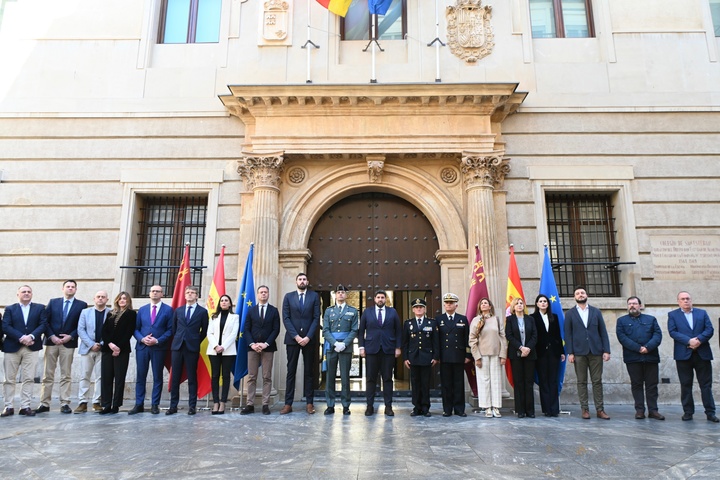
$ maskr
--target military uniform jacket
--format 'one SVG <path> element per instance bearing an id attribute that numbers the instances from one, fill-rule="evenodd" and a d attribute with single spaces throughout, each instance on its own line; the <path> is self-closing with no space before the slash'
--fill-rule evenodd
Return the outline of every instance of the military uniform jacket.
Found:
<path id="1" fill-rule="evenodd" d="M 322 332 L 324 340 L 332 347 L 338 341 L 342 341 L 349 348 L 357 336 L 359 325 L 359 314 L 357 309 L 345 303 L 342 313 L 340 308 L 336 305 L 327 308 L 323 318 L 323 327 Z M 342 340 L 336 337 L 334 333 L 340 333 L 339 337 L 346 336 Z M 342 353 L 352 353 L 352 349 L 348 348 Z"/>
<path id="2" fill-rule="evenodd" d="M 434 318 L 438 328 L 439 336 L 440 360 L 446 363 L 464 363 L 466 358 L 472 358 L 469 347 L 469 323 L 466 316 L 458 314 L 453 314 L 453 321 L 450 322 L 446 313 Z"/>
<path id="3" fill-rule="evenodd" d="M 437 325 L 434 319 L 424 317 L 419 327 L 416 317 L 409 319 L 404 322 L 403 331 L 403 360 L 409 360 L 411 365 L 420 366 L 427 366 L 431 365 L 432 360 L 440 360 L 439 336 Z"/>

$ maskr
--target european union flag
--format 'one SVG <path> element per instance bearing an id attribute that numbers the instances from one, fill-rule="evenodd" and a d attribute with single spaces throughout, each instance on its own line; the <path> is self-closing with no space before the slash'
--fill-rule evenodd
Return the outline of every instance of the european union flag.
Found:
<path id="1" fill-rule="evenodd" d="M 369 12 L 371 14 L 385 15 L 387 12 L 393 1 L 394 0 L 368 0 Z"/>
<path id="2" fill-rule="evenodd" d="M 235 388 L 239 390 L 240 381 L 248 372 L 248 347 L 243 335 L 247 314 L 250 308 L 256 305 L 256 300 L 254 284 L 253 271 L 254 244 L 251 244 L 245 267 L 244 273 L 240 283 L 239 291 L 236 306 L 236 312 L 239 316 L 240 320 L 240 324 L 237 345 L 237 353 L 235 366 L 233 371 Z"/>
<path id="3" fill-rule="evenodd" d="M 557 288 L 551 263 L 548 246 L 546 244 L 544 252 L 544 259 L 540 282 L 539 293 L 547 296 L 550 301 L 550 305 L 552 313 L 556 314 L 558 318 L 563 345 L 564 345 L 564 314 Z M 566 361 L 561 362 L 558 374 L 559 376 L 558 380 L 559 392 L 562 390 L 566 365 Z"/>

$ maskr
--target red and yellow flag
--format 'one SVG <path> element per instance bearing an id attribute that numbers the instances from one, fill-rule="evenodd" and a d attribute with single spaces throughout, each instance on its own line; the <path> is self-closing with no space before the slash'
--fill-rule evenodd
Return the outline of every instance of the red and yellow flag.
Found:
<path id="1" fill-rule="evenodd" d="M 506 299 L 506 316 L 510 315 L 511 313 L 509 309 L 513 299 L 518 298 L 522 299 L 524 304 L 526 303 L 522 288 L 521 281 L 514 253 L 514 246 L 510 245 L 510 256 L 508 276 Z M 510 361 L 506 361 L 506 371 L 508 380 L 511 386 L 514 386 L 511 368 Z M 524 310 L 528 310 L 526 306 Z"/>
<path id="2" fill-rule="evenodd" d="M 174 289 L 171 306 L 173 312 L 179 307 L 185 304 L 185 298 L 184 294 L 186 287 L 191 286 L 191 276 L 189 260 L 190 244 L 186 243 L 185 248 Z M 165 359 L 165 367 L 170 373 L 170 378 L 168 382 L 168 391 L 170 391 L 172 374 L 171 365 L 171 358 L 172 352 L 170 348 L 168 348 Z M 186 379 L 186 375 L 181 375 L 182 380 Z M 170 339 L 170 344 L 172 343 L 172 339 Z"/>
<path id="3" fill-rule="evenodd" d="M 225 247 L 223 244 L 207 299 L 207 307 L 210 318 L 216 310 L 219 304 L 220 297 L 225 294 L 224 251 Z M 200 353 L 200 360 L 197 368 L 198 390 L 198 398 L 201 398 L 211 392 L 211 370 L 209 358 L 206 353 L 208 344 L 206 337 L 201 344 Z"/>
<path id="4" fill-rule="evenodd" d="M 327 9 L 331 12 L 344 18 L 353 0 L 317 0 L 318 3 Z"/>

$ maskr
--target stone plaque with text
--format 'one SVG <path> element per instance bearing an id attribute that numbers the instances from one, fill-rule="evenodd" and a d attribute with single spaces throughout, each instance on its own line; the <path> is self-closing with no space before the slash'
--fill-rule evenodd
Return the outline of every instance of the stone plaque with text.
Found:
<path id="1" fill-rule="evenodd" d="M 655 279 L 662 280 L 720 280 L 720 236 L 704 235 L 691 236 L 687 235 L 673 235 L 669 236 L 651 236 L 652 259 L 654 267 Z"/>

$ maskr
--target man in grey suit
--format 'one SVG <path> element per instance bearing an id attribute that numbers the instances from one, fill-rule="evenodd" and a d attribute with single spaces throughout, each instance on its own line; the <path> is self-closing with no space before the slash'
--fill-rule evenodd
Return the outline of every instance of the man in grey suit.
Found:
<path id="1" fill-rule="evenodd" d="M 80 315 L 78 324 L 79 352 L 81 359 L 81 377 L 79 383 L 78 395 L 79 403 L 73 413 L 78 414 L 87 412 L 87 405 L 89 398 L 89 390 L 91 375 L 95 377 L 93 400 L 92 406 L 94 411 L 98 412 L 102 410 L 100 403 L 101 397 L 101 351 L 102 341 L 101 337 L 102 327 L 107 316 L 111 309 L 106 306 L 108 299 L 108 292 L 101 290 L 96 293 L 94 299 L 94 306 L 84 309 Z"/>
<path id="2" fill-rule="evenodd" d="M 593 389 L 594 402 L 598 418 L 606 420 L 611 419 L 604 410 L 602 377 L 603 369 L 603 362 L 610 361 L 610 351 L 609 340 L 605 324 L 600 310 L 587 304 L 588 296 L 584 287 L 577 287 L 574 292 L 576 307 L 568 310 L 565 314 L 565 346 L 569 362 L 574 364 L 577 378 L 578 394 L 581 406 L 583 419 L 590 419 L 587 382 L 589 371 Z"/>
<path id="3" fill-rule="evenodd" d="M 283 301 L 282 310 L 282 320 L 286 330 L 285 342 L 287 353 L 287 368 L 285 404 L 279 414 L 287 414 L 291 412 L 295 393 L 295 380 L 299 357 L 302 351 L 304 366 L 304 390 L 303 394 L 306 398 L 306 410 L 310 415 L 315 413 L 313 401 L 315 384 L 314 369 L 316 360 L 317 344 L 315 337 L 319 327 L 320 309 L 320 299 L 317 293 L 308 289 L 308 279 L 305 273 L 299 273 L 296 277 L 296 290 L 286 294 Z"/>

